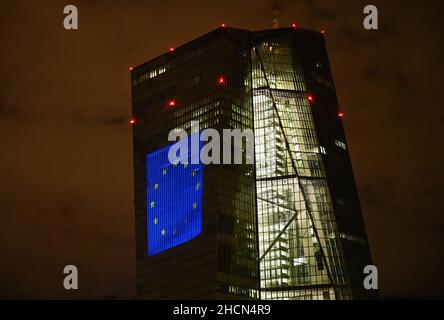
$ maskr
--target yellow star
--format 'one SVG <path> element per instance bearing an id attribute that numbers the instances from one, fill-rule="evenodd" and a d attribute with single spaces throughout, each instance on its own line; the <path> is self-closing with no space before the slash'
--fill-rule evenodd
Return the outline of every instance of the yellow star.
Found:
<path id="1" fill-rule="evenodd" d="M 188 165 L 186 162 L 184 165 L 184 169 L 185 169 L 189 166 Z"/>
<path id="2" fill-rule="evenodd" d="M 200 182 L 197 182 L 196 186 L 196 190 L 199 190 L 200 186 Z"/>
<path id="3" fill-rule="evenodd" d="M 194 171 L 193 170 L 191 174 L 193 177 L 196 176 L 196 172 Z"/>
<path id="4" fill-rule="evenodd" d="M 166 234 L 166 230 L 164 229 L 162 229 L 161 234 L 164 235 Z"/>
<path id="5" fill-rule="evenodd" d="M 157 182 L 154 186 L 154 189 L 157 190 L 159 186 L 159 185 Z"/>
<path id="6" fill-rule="evenodd" d="M 154 208 L 155 204 L 155 203 L 153 200 L 150 204 L 151 208 Z"/>
<path id="7" fill-rule="evenodd" d="M 154 222 L 155 226 L 156 225 L 158 224 L 158 220 L 157 217 L 156 217 L 153 222 Z"/>
<path id="8" fill-rule="evenodd" d="M 167 170 L 165 169 L 163 169 L 162 172 L 163 175 L 166 175 L 167 174 Z"/>
<path id="9" fill-rule="evenodd" d="M 196 209 L 197 208 L 197 204 L 195 201 L 193 204 L 193 209 Z"/>
<path id="10" fill-rule="evenodd" d="M 179 162 L 177 159 L 173 164 L 175 168 L 176 166 L 177 168 L 177 166 Z"/>

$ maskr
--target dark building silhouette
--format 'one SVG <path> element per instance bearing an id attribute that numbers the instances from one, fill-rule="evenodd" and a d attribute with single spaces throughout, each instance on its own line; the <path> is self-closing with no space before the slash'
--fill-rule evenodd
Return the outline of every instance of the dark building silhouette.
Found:
<path id="1" fill-rule="evenodd" d="M 138 297 L 157 299 L 363 299 L 373 297 L 372 293 L 363 288 L 363 269 L 371 260 L 342 123 L 343 114 L 338 105 L 324 41 L 323 34 L 298 28 L 277 29 L 254 32 L 223 27 L 132 69 L 132 87 L 137 277 Z M 199 121 L 200 129 L 213 128 L 220 132 L 224 129 L 254 129 L 255 164 L 230 165 L 169 163 L 167 157 L 169 147 L 168 134 L 177 127 L 191 133 L 191 121 Z"/>

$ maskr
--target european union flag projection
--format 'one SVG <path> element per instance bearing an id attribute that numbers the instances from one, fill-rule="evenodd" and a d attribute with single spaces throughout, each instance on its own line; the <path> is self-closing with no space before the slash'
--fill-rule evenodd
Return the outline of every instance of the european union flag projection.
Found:
<path id="1" fill-rule="evenodd" d="M 147 177 L 147 211 L 148 255 L 151 256 L 187 242 L 194 238 L 202 232 L 202 205 L 203 183 L 203 164 L 191 164 L 191 149 L 189 146 L 188 160 L 188 164 L 184 164 L 177 161 L 173 164 L 169 163 L 168 154 L 170 145 L 147 155 L 146 159 Z M 200 152 L 203 142 L 199 142 L 199 149 L 192 152 Z M 188 145 L 190 146 L 191 137 L 188 137 Z"/>

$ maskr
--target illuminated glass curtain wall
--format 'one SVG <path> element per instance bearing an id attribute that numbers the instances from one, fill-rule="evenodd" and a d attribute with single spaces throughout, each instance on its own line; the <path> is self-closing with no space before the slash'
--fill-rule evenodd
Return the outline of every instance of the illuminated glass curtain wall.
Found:
<path id="1" fill-rule="evenodd" d="M 296 58 L 297 53 L 290 39 L 281 42 L 261 40 L 256 42 L 251 51 L 252 61 L 253 113 L 254 117 L 255 135 L 256 179 L 259 243 L 261 299 L 344 299 L 351 298 L 350 289 L 344 268 L 343 256 L 337 237 L 337 229 L 321 155 L 322 149 L 318 142 L 302 72 Z"/>

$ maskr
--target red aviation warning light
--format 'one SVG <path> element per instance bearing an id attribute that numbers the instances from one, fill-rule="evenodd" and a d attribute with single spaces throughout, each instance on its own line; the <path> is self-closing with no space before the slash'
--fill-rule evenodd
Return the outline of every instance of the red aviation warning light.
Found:
<path id="1" fill-rule="evenodd" d="M 132 66 L 131 65 L 128 69 L 130 72 L 134 70 L 134 67 Z"/>
<path id="2" fill-rule="evenodd" d="M 135 125 L 137 121 L 136 122 L 136 117 L 135 119 L 134 117 L 130 119 L 129 124 L 131 125 Z"/>
<path id="3" fill-rule="evenodd" d="M 314 102 L 314 96 L 311 94 L 310 93 L 307 97 L 307 98 L 310 103 Z"/>
<path id="4" fill-rule="evenodd" d="M 170 47 L 169 50 L 169 52 L 172 52 L 176 49 L 174 47 Z"/>
<path id="5" fill-rule="evenodd" d="M 171 100 L 168 102 L 168 106 L 171 108 L 176 106 L 176 100 Z"/>
<path id="6" fill-rule="evenodd" d="M 344 116 L 344 113 L 341 111 L 338 112 L 338 117 L 341 118 L 345 117 Z"/>
<path id="7" fill-rule="evenodd" d="M 297 24 L 295 23 L 293 23 L 292 26 L 292 28 L 296 29 L 297 28 Z"/>
<path id="8" fill-rule="evenodd" d="M 226 84 L 225 78 L 222 76 L 221 75 L 218 79 L 218 84 L 222 85 Z"/>

